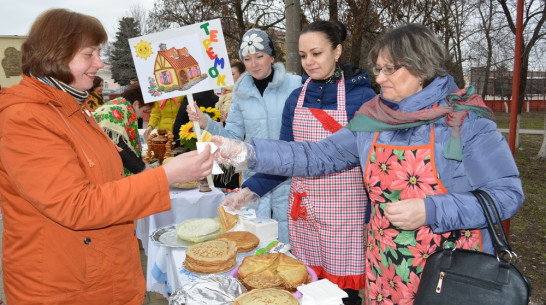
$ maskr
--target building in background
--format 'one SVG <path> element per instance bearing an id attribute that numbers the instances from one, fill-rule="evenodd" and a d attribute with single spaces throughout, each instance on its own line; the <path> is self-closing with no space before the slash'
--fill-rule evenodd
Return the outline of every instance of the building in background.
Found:
<path id="1" fill-rule="evenodd" d="M 0 35 L 0 86 L 5 87 L 9 87 L 20 82 L 22 78 L 21 57 L 21 46 L 27 36 L 4 36 Z"/>
<path id="2" fill-rule="evenodd" d="M 0 86 L 5 87 L 9 87 L 20 82 L 22 79 L 21 54 L 22 56 L 21 47 L 27 36 L 4 36 L 0 35 Z M 108 100 L 110 94 L 121 94 L 124 88 L 118 84 L 112 79 L 110 66 L 105 64 L 104 68 L 100 70 L 97 75 L 104 79 L 104 89 L 103 93 L 105 100 Z"/>

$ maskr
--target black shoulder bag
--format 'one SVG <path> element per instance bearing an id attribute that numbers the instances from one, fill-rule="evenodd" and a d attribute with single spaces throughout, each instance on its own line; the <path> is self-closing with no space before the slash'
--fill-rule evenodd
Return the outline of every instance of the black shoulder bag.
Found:
<path id="1" fill-rule="evenodd" d="M 450 238 L 452 247 L 447 247 L 432 254 L 427 260 L 415 299 L 414 305 L 438 304 L 451 305 L 473 304 L 488 305 L 525 305 L 529 303 L 531 288 L 527 279 L 511 262 L 516 260 L 517 256 L 511 249 L 502 226 L 500 217 L 492 199 L 485 191 L 477 190 L 472 192 L 481 204 L 488 224 L 488 229 L 495 247 L 496 255 L 456 248 L 456 244 L 460 235 L 460 231 L 452 231 Z M 493 212 L 496 222 L 494 222 L 489 209 Z"/>

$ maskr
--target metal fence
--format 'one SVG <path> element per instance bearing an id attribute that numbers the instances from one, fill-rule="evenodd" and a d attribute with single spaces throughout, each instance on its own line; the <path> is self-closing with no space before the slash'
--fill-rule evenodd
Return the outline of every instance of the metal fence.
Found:
<path id="1" fill-rule="evenodd" d="M 512 83 L 513 75 L 512 71 L 491 71 L 487 80 L 484 68 L 471 68 L 470 84 L 474 86 L 477 94 L 482 94 L 483 90 L 487 90 L 484 100 L 487 105 L 495 111 L 507 111 L 508 113 L 512 98 Z M 542 111 L 546 109 L 546 72 L 529 71 L 528 74 L 523 111 Z M 487 87 L 485 86 L 487 81 Z"/>

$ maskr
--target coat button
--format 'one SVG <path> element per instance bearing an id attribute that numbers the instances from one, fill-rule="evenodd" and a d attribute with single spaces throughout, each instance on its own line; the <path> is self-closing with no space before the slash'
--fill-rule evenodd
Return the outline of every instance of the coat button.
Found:
<path id="1" fill-rule="evenodd" d="M 88 245 L 91 243 L 91 239 L 88 237 L 87 236 L 84 240 L 84 242 L 87 246 Z"/>
<path id="2" fill-rule="evenodd" d="M 317 102 L 320 103 L 321 101 L 321 99 L 317 99 Z"/>

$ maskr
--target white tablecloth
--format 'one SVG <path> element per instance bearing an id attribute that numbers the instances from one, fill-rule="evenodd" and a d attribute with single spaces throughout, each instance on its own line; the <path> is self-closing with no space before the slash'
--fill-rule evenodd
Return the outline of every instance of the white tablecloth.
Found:
<path id="1" fill-rule="evenodd" d="M 167 297 L 167 291 L 173 291 L 168 286 L 166 264 L 169 258 L 170 247 L 160 246 L 150 240 L 150 236 L 153 232 L 160 228 L 173 224 L 177 224 L 186 219 L 202 217 L 218 217 L 217 207 L 222 203 L 225 196 L 219 189 L 213 188 L 211 192 L 199 192 L 199 188 L 191 190 L 179 190 L 172 188 L 170 192 L 171 202 L 171 210 L 146 217 L 137 221 L 137 236 L 142 242 L 143 247 L 147 257 L 147 268 L 146 273 L 147 291 L 159 292 Z"/>

